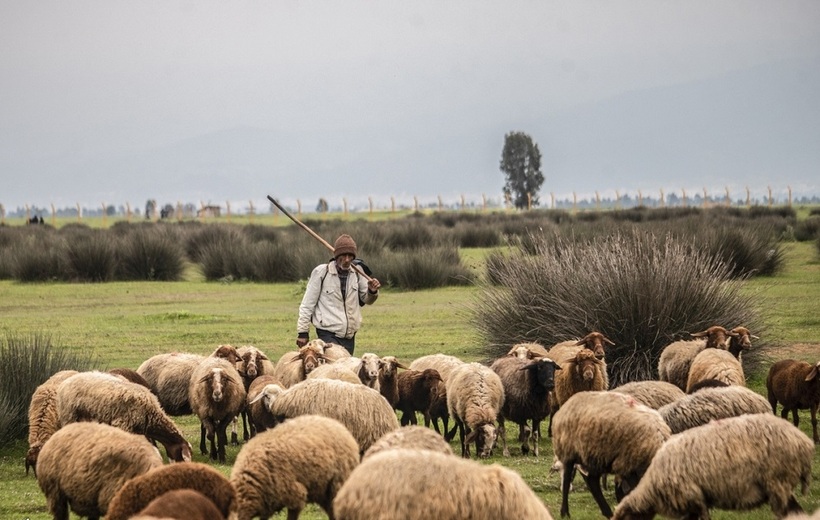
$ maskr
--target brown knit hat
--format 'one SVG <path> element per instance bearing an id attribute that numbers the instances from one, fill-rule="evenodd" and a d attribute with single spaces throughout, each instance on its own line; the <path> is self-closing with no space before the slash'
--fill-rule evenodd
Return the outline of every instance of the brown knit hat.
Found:
<path id="1" fill-rule="evenodd" d="M 357 248 L 356 244 L 350 235 L 346 234 L 341 234 L 336 240 L 334 244 L 334 258 L 344 254 L 351 254 L 355 257 L 357 254 Z"/>

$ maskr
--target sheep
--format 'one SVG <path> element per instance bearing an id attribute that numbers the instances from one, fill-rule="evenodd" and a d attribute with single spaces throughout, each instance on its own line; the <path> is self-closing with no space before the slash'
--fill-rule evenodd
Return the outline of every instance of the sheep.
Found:
<path id="1" fill-rule="evenodd" d="M 324 356 L 325 342 L 318 339 L 314 339 L 296 351 L 291 351 L 287 352 L 281 356 L 275 367 L 274 375 L 281 383 L 286 388 L 292 386 L 306 379 L 307 375 L 313 370 L 327 361 Z"/>
<path id="2" fill-rule="evenodd" d="M 395 409 L 399 403 L 400 397 L 398 385 L 398 368 L 406 370 L 408 368 L 400 362 L 393 356 L 385 356 L 379 360 L 378 383 L 378 389 L 382 395 L 391 405 Z"/>
<path id="3" fill-rule="evenodd" d="M 122 377 L 128 381 L 138 384 L 142 385 L 150 390 L 152 388 L 149 384 L 139 373 L 132 369 L 124 368 L 116 368 L 108 370 L 108 373 Z"/>
<path id="4" fill-rule="evenodd" d="M 438 433 L 445 435 L 445 438 L 448 442 L 453 439 L 447 435 L 449 423 L 449 412 L 447 406 L 446 384 L 442 381 L 437 381 L 431 392 L 429 408 L 424 413 L 425 426 L 429 427 L 431 422 Z M 440 418 L 442 421 L 442 429 L 439 429 L 438 422 Z"/>
<path id="5" fill-rule="evenodd" d="M 751 348 L 752 344 L 750 339 L 759 339 L 759 337 L 751 334 L 748 328 L 741 326 L 733 328 L 730 332 L 729 345 L 727 350 L 740 360 L 742 352 Z"/>
<path id="6" fill-rule="evenodd" d="M 659 380 L 672 383 L 685 391 L 690 367 L 693 360 L 701 351 L 707 348 L 715 348 L 725 350 L 729 349 L 729 339 L 733 337 L 732 332 L 720 326 L 712 326 L 705 330 L 690 334 L 695 340 L 680 340 L 667 345 L 661 352 L 658 363 Z"/>
<path id="7" fill-rule="evenodd" d="M 281 386 L 274 376 L 270 375 L 264 375 L 258 377 L 252 382 L 246 395 L 246 408 L 251 426 L 250 433 L 251 438 L 260 432 L 273 428 L 276 424 L 275 418 L 271 415 L 266 402 L 262 399 L 256 400 L 257 397 L 261 395 L 264 389 L 269 385 L 277 385 L 281 390 Z"/>
<path id="8" fill-rule="evenodd" d="M 632 397 L 615 392 L 599 391 L 588 391 L 575 394 L 566 401 L 554 416 L 553 448 L 555 456 L 565 468 L 562 477 L 562 495 L 561 516 L 569 516 L 568 495 L 576 463 L 584 468 L 583 477 L 602 514 L 607 518 L 613 514 L 602 493 L 600 479 L 605 474 L 611 473 L 622 478 L 621 485 L 616 490 L 617 499 L 637 484 L 657 451 L 672 433 L 658 412 L 641 404 Z"/>
<path id="9" fill-rule="evenodd" d="M 316 368 L 307 375 L 307 379 L 315 379 L 319 378 L 339 380 L 354 384 L 363 384 L 360 379 L 359 376 L 350 369 L 337 363 L 327 363 Z"/>
<path id="10" fill-rule="evenodd" d="M 138 515 L 130 518 L 137 520 L 223 520 L 227 518 L 217 508 L 209 498 L 200 493 L 190 489 L 177 489 L 163 494 L 150 502 Z"/>
<path id="11" fill-rule="evenodd" d="M 289 419 L 275 428 L 261 433 L 253 438 L 240 450 L 230 475 L 230 480 L 237 493 L 237 520 L 249 520 L 257 516 L 267 518 L 284 508 L 288 510 L 288 520 L 295 520 L 307 503 L 316 503 L 325 510 L 330 518 L 334 518 L 333 500 L 342 485 L 359 462 L 360 449 L 355 439 L 342 423 L 330 418 L 316 415 L 304 415 Z M 359 385 L 361 389 L 370 392 L 374 391 Z"/>
<path id="12" fill-rule="evenodd" d="M 205 357 L 197 354 L 181 353 L 158 354 L 145 361 L 138 367 L 137 371 L 148 383 L 150 388 L 157 396 L 159 401 L 166 413 L 172 416 L 188 415 L 192 413 L 189 400 L 188 389 L 191 374 Z"/>
<path id="13" fill-rule="evenodd" d="M 454 454 L 448 442 L 445 441 L 440 434 L 434 432 L 428 428 L 414 425 L 410 425 L 387 433 L 377 440 L 363 455 L 362 461 L 373 455 L 380 452 L 391 449 L 409 449 L 430 450 L 439 452 L 450 455 Z"/>
<path id="14" fill-rule="evenodd" d="M 458 428 L 461 444 L 461 455 L 466 458 L 470 457 L 470 443 L 475 441 L 477 455 L 484 459 L 491 455 L 497 436 L 495 422 L 499 416 L 505 399 L 503 382 L 492 369 L 478 363 L 467 363 L 453 370 L 447 384 L 447 396 L 448 412 L 454 419 L 456 424 L 448 435 L 450 439 Z"/>
<path id="15" fill-rule="evenodd" d="M 410 364 L 409 369 L 413 370 L 422 371 L 428 368 L 436 369 L 439 373 L 442 379 L 446 384 L 452 371 L 466 363 L 453 355 L 437 354 L 426 355 L 416 359 Z"/>
<path id="16" fill-rule="evenodd" d="M 813 443 L 806 435 L 783 419 L 769 413 L 744 415 L 712 422 L 674 435 L 659 449 L 639 484 L 616 508 L 613 520 L 652 519 L 656 514 L 677 518 L 710 518 L 709 509 L 749 510 L 768 502 L 774 514 L 780 518 L 791 512 L 803 511 L 791 490 L 800 482 L 803 494 L 807 491 L 811 478 L 811 464 L 815 455 Z"/>
<path id="17" fill-rule="evenodd" d="M 817 373 L 820 369 L 820 361 L 812 365 L 802 361 L 788 359 L 776 362 L 770 368 L 766 381 L 768 401 L 773 412 L 777 414 L 777 402 L 782 403 L 783 407 L 781 417 L 785 419 L 791 409 L 794 426 L 799 426 L 798 409 L 810 409 L 813 434 L 813 439 L 816 444 L 820 443 L 817 426 L 817 411 L 820 404 L 820 378 Z"/>
<path id="18" fill-rule="evenodd" d="M 551 520 L 552 516 L 542 501 L 516 472 L 498 464 L 487 465 L 430 450 L 394 449 L 374 454 L 366 459 L 355 469 L 337 494 L 333 503 L 336 520 L 386 520 L 390 519 L 421 520 L 433 519 L 440 520 L 487 520 L 508 519 Z"/>
<path id="19" fill-rule="evenodd" d="M 550 421 L 547 434 L 552 435 L 552 428 L 553 418 L 558 409 L 574 394 L 584 391 L 607 391 L 607 382 L 604 375 L 605 369 L 603 361 L 597 358 L 594 352 L 589 349 L 581 349 L 574 356 L 562 362 L 556 361 L 562 366 L 562 370 L 555 374 L 554 388 L 550 395 Z"/>
<path id="20" fill-rule="evenodd" d="M 157 450 L 144 436 L 130 433 L 113 426 L 96 422 L 79 422 L 66 425 L 52 435 L 41 449 L 38 462 L 37 481 L 46 498 L 48 509 L 55 520 L 69 520 L 69 506 L 76 514 L 96 520 L 107 513 L 109 503 L 119 488 L 127 481 L 163 465 L 162 457 Z"/>
<path id="21" fill-rule="evenodd" d="M 243 381 L 247 393 L 251 384 L 257 377 L 264 375 L 272 375 L 276 368 L 266 355 L 254 346 L 250 345 L 245 345 L 237 349 L 237 353 L 240 357 L 240 361 L 236 364 L 236 368 Z M 240 413 L 242 419 L 243 429 L 243 440 L 247 441 L 252 434 L 248 427 L 249 420 L 247 412 L 244 407 Z M 236 429 L 237 418 L 234 418 L 232 425 L 231 441 L 232 445 L 238 445 L 238 437 Z"/>
<path id="22" fill-rule="evenodd" d="M 680 388 L 673 384 L 663 381 L 646 380 L 626 383 L 611 390 L 631 396 L 643 404 L 653 409 L 659 409 L 663 406 L 667 405 L 685 397 L 686 395 Z"/>
<path id="23" fill-rule="evenodd" d="M 725 387 L 730 386 L 728 383 L 714 379 L 706 379 L 699 381 L 693 385 L 688 389 L 688 394 L 693 394 L 702 389 L 706 388 Z"/>
<path id="24" fill-rule="evenodd" d="M 331 379 L 309 379 L 283 390 L 270 398 L 269 409 L 278 421 L 307 414 L 315 414 L 336 419 L 349 429 L 359 445 L 362 453 L 384 434 L 399 427 L 396 415 L 387 401 L 375 390 L 360 384 L 353 384 Z"/>
<path id="25" fill-rule="evenodd" d="M 192 450 L 182 432 L 161 407 L 157 397 L 144 386 L 126 381 L 118 376 L 101 372 L 92 371 L 79 373 L 68 378 L 59 385 L 56 396 L 56 404 L 59 420 L 62 425 L 89 420 L 109 424 L 129 432 L 145 435 L 150 440 L 160 442 L 165 448 L 168 458 L 178 462 L 191 460 Z"/>
<path id="26" fill-rule="evenodd" d="M 236 493 L 229 480 L 217 470 L 203 463 L 191 462 L 184 462 L 171 465 L 166 465 L 130 479 L 119 489 L 109 503 L 106 520 L 126 520 L 146 508 L 152 500 L 170 491 L 186 489 L 196 491 L 208 497 L 222 516 L 226 518 L 236 505 Z"/>
<path id="27" fill-rule="evenodd" d="M 337 360 L 335 364 L 348 368 L 357 374 L 363 384 L 374 389 L 379 390 L 380 357 L 373 353 L 364 353 L 361 358 L 355 357 L 350 357 Z"/>
<path id="28" fill-rule="evenodd" d="M 45 442 L 60 428 L 60 424 L 56 406 L 56 395 L 58 386 L 66 379 L 78 373 L 76 370 L 63 370 L 54 374 L 36 388 L 31 399 L 28 412 L 28 423 L 29 427 L 28 438 L 29 447 L 25 459 L 25 467 L 27 476 L 30 468 L 32 468 L 36 477 L 36 466 L 40 450 Z"/>
<path id="29" fill-rule="evenodd" d="M 347 349 L 341 346 L 334 343 L 326 343 L 323 353 L 327 362 L 328 363 L 332 363 L 340 359 L 345 358 L 353 356 Z"/>
<path id="30" fill-rule="evenodd" d="M 572 357 L 581 348 L 589 349 L 594 353 L 596 358 L 603 360 L 605 357 L 605 344 L 613 346 L 616 344 L 599 332 L 593 331 L 580 339 L 561 342 L 551 347 L 548 351 L 548 356 L 560 364 L 562 360 Z"/>
<path id="31" fill-rule="evenodd" d="M 438 391 L 440 384 L 444 392 L 444 404 L 446 409 L 446 388 L 443 384 L 441 377 L 437 370 L 430 368 L 421 371 L 408 369 L 396 375 L 398 399 L 395 405 L 395 409 L 402 412 L 401 425 L 417 424 L 416 411 L 422 412 L 425 416 L 425 422 L 429 428 L 429 412 L 434 400 L 434 393 Z"/>
<path id="32" fill-rule="evenodd" d="M 708 423 L 709 421 L 738 416 L 744 414 L 771 413 L 770 405 L 764 397 L 745 387 L 732 385 L 723 387 L 704 388 L 677 401 L 661 407 L 659 412 L 674 434 Z"/>
<path id="33" fill-rule="evenodd" d="M 500 377 L 504 387 L 505 398 L 499 417 L 499 434 L 502 444 L 503 456 L 510 456 L 506 440 L 505 418 L 519 424 L 519 438 L 522 454 L 528 454 L 531 440 L 533 448 L 533 454 L 539 457 L 540 422 L 549 416 L 550 410 L 548 399 L 548 394 L 554 387 L 555 370 L 561 370 L 560 366 L 548 357 L 538 357 L 532 360 L 524 361 L 516 357 L 502 357 L 493 362 L 491 367 Z M 531 421 L 531 427 L 527 422 Z"/>
<path id="34" fill-rule="evenodd" d="M 714 379 L 725 382 L 731 385 L 736 385 L 745 386 L 745 378 L 741 362 L 730 353 L 725 350 L 706 348 L 696 356 L 692 362 L 687 380 L 686 387 L 687 394 L 692 386 L 701 381 L 708 379 Z"/>
<path id="35" fill-rule="evenodd" d="M 188 392 L 192 410 L 200 420 L 200 450 L 202 454 L 209 453 L 206 449 L 206 436 L 210 443 L 210 459 L 224 463 L 226 459 L 225 448 L 227 444 L 227 427 L 236 415 L 245 407 L 246 393 L 241 377 L 235 368 L 235 364 L 221 358 L 209 357 L 202 361 L 191 375 Z"/>
<path id="36" fill-rule="evenodd" d="M 524 360 L 537 358 L 538 357 L 548 357 L 548 351 L 545 347 L 538 343 L 520 343 L 512 346 L 507 356 L 516 357 Z"/>

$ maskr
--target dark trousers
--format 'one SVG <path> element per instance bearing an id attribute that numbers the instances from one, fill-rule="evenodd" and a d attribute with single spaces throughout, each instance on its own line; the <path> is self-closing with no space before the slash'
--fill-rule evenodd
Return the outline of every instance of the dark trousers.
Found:
<path id="1" fill-rule="evenodd" d="M 322 329 L 316 328 L 317 337 L 327 343 L 335 343 L 345 348 L 352 355 L 354 350 L 355 342 L 355 336 L 349 339 L 341 338 L 326 330 Z"/>

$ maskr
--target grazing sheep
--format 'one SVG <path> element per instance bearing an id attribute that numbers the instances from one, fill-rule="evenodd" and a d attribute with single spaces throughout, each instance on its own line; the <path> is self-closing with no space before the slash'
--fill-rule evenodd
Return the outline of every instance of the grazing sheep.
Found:
<path id="1" fill-rule="evenodd" d="M 268 407 L 269 403 L 264 400 L 264 397 L 258 400 L 257 399 L 268 385 L 277 385 L 281 390 L 281 386 L 274 376 L 270 375 L 262 375 L 253 380 L 246 395 L 246 408 L 251 426 L 250 431 L 251 438 L 260 432 L 273 428 L 276 424 L 276 420 L 270 412 Z"/>
<path id="2" fill-rule="evenodd" d="M 348 368 L 357 374 L 363 384 L 374 389 L 379 390 L 379 375 L 381 360 L 375 353 L 365 353 L 359 358 L 354 356 L 337 360 L 335 364 Z"/>
<path id="3" fill-rule="evenodd" d="M 287 420 L 273 429 L 261 433 L 249 441 L 240 451 L 231 472 L 230 480 L 237 493 L 237 520 L 249 520 L 257 516 L 267 518 L 284 508 L 288 509 L 288 520 L 295 520 L 307 503 L 316 503 L 325 510 L 330 518 L 334 518 L 333 500 L 341 486 L 359 462 L 360 452 L 355 439 L 342 424 L 331 418 L 314 415 L 303 415 Z M 375 392 L 359 384 L 358 388 L 371 392 Z"/>
<path id="4" fill-rule="evenodd" d="M 56 404 L 59 420 L 62 425 L 86 421 L 95 421 L 111 425 L 132 433 L 144 435 L 149 439 L 161 443 L 165 447 L 168 458 L 175 461 L 191 461 L 191 446 L 184 437 L 183 433 L 163 410 L 156 396 L 144 386 L 129 382 L 118 376 L 101 372 L 93 371 L 79 373 L 68 378 L 58 386 L 56 398 Z"/>
<path id="5" fill-rule="evenodd" d="M 432 368 L 438 371 L 442 379 L 446 384 L 452 371 L 466 363 L 453 355 L 437 354 L 426 355 L 418 358 L 410 364 L 409 369 L 413 370 L 422 371 L 428 368 Z"/>
<path id="6" fill-rule="evenodd" d="M 151 501 L 138 515 L 130 518 L 138 520 L 223 520 L 227 518 L 217 508 L 209 498 L 200 493 L 190 489 L 178 489 L 167 492 Z"/>
<path id="7" fill-rule="evenodd" d="M 400 398 L 398 383 L 398 368 L 405 369 L 409 368 L 401 363 L 393 356 L 386 356 L 380 359 L 378 375 L 378 389 L 381 393 L 395 410 L 399 402 Z"/>
<path id="8" fill-rule="evenodd" d="M 206 455 L 206 436 L 210 443 L 210 459 L 224 463 L 226 459 L 225 448 L 227 444 L 227 427 L 233 419 L 245 407 L 246 393 L 241 377 L 234 367 L 234 364 L 220 358 L 209 357 L 202 361 L 191 375 L 188 392 L 192 410 L 200 420 L 200 452 Z"/>
<path id="9" fill-rule="evenodd" d="M 142 385 L 150 390 L 152 388 L 147 381 L 136 371 L 132 369 L 124 368 L 116 368 L 108 370 L 108 373 L 122 377 L 128 381 L 134 383 Z"/>
<path id="10" fill-rule="evenodd" d="M 148 506 L 151 501 L 170 491 L 186 489 L 196 491 L 208 497 L 222 516 L 226 518 L 235 507 L 236 501 L 236 493 L 229 480 L 217 470 L 203 463 L 191 462 L 185 462 L 177 464 L 166 465 L 130 479 L 118 490 L 110 502 L 105 520 L 127 520 Z"/>
<path id="11" fill-rule="evenodd" d="M 76 514 L 96 520 L 106 514 L 110 502 L 117 491 L 130 479 L 162 466 L 162 458 L 157 450 L 144 436 L 130 433 L 112 426 L 96 422 L 79 422 L 66 425 L 52 435 L 42 448 L 39 455 L 37 477 L 38 483 L 46 498 L 48 509 L 55 520 L 69 520 L 69 506 Z"/>
<path id="12" fill-rule="evenodd" d="M 532 360 L 524 361 L 516 357 L 504 357 L 497 359 L 490 368 L 498 374 L 503 384 L 505 397 L 499 418 L 499 434 L 502 444 L 503 454 L 506 458 L 511 454 L 507 448 L 505 424 L 505 418 L 519 425 L 519 438 L 523 455 L 529 453 L 531 441 L 534 456 L 539 456 L 540 424 L 551 413 L 547 395 L 554 387 L 555 370 L 561 370 L 560 366 L 548 357 L 539 357 Z"/>
<path id="13" fill-rule="evenodd" d="M 613 519 L 652 519 L 656 514 L 676 518 L 710 519 L 709 509 L 750 510 L 767 502 L 778 519 L 792 512 L 803 512 L 792 491 L 799 482 L 805 495 L 811 479 L 811 464 L 815 455 L 813 442 L 797 428 L 770 413 L 745 415 L 711 422 L 673 436 L 659 449 L 639 484 L 617 507 Z"/>
<path id="14" fill-rule="evenodd" d="M 475 440 L 477 456 L 484 458 L 491 456 L 497 436 L 495 423 L 501 412 L 505 397 L 503 384 L 500 378 L 492 369 L 478 363 L 467 363 L 453 370 L 447 383 L 447 400 L 449 415 L 454 418 L 456 424 L 448 435 L 450 439 L 458 428 L 461 444 L 461 455 L 466 458 L 470 457 L 470 444 Z"/>
<path id="15" fill-rule="evenodd" d="M 785 419 L 790 411 L 792 411 L 793 425 L 799 426 L 798 409 L 810 409 L 814 443 L 820 443 L 817 426 L 817 411 L 820 404 L 820 378 L 817 373 L 820 369 L 820 361 L 812 365 L 802 361 L 789 359 L 776 362 L 770 368 L 766 382 L 768 398 L 773 413 L 777 414 L 777 403 L 780 402 L 783 406 L 781 417 Z"/>
<path id="16" fill-rule="evenodd" d="M 603 516 L 610 517 L 612 512 L 602 493 L 600 481 L 603 474 L 614 474 L 622 479 L 622 486 L 615 490 L 618 498 L 638 483 L 661 445 L 670 437 L 671 431 L 658 412 L 641 404 L 632 397 L 615 392 L 589 391 L 576 393 L 566 401 L 554 416 L 553 451 L 565 469 L 562 476 L 562 497 L 561 516 L 569 516 L 568 497 L 576 463 L 585 469 L 582 475 Z"/>
<path id="17" fill-rule="evenodd" d="M 309 379 L 280 392 L 270 399 L 270 412 L 279 420 L 310 414 L 320 415 L 338 420 L 352 433 L 358 444 L 362 453 L 384 434 L 399 427 L 396 415 L 385 399 L 375 390 L 360 384 L 354 384 L 328 379 Z"/>
<path id="18" fill-rule="evenodd" d="M 287 352 L 281 356 L 275 367 L 274 375 L 286 389 L 287 388 L 305 380 L 308 374 L 313 370 L 327 361 L 324 356 L 325 342 L 315 338 L 296 351 L 291 351 Z"/>
<path id="19" fill-rule="evenodd" d="M 333 503 L 336 520 L 387 520 L 392 519 L 415 520 L 490 520 L 507 519 L 552 520 L 551 516 L 545 505 L 516 472 L 497 464 L 487 465 L 430 450 L 394 449 L 374 454 L 366 459 L 355 469 L 337 494 Z"/>
<path id="20" fill-rule="evenodd" d="M 713 326 L 703 331 L 691 334 L 695 340 L 680 340 L 667 345 L 661 352 L 658 363 L 659 380 L 672 383 L 682 390 L 686 390 L 688 375 L 693 360 L 700 352 L 707 348 L 713 348 L 728 350 L 729 346 L 729 340 L 732 336 L 732 332 L 720 326 Z"/>
<path id="21" fill-rule="evenodd" d="M 691 387 L 701 381 L 709 379 L 713 379 L 725 382 L 731 385 L 745 386 L 745 378 L 741 362 L 726 350 L 714 349 L 709 348 L 704 350 L 697 355 L 692 362 L 687 380 L 686 389 L 688 394 Z"/>
<path id="22" fill-rule="evenodd" d="M 585 391 L 607 391 L 607 381 L 605 377 L 605 367 L 604 362 L 597 358 L 591 349 L 581 349 L 572 357 L 563 362 L 557 361 L 563 369 L 555 374 L 554 388 L 550 395 L 550 421 L 547 434 L 552 435 L 552 428 L 553 418 L 558 409 L 574 394 Z"/>
<path id="23" fill-rule="evenodd" d="M 513 345 L 507 355 L 507 356 L 516 357 L 524 360 L 537 358 L 538 357 L 548 357 L 548 349 L 538 343 L 518 343 L 520 344 Z"/>
<path id="24" fill-rule="evenodd" d="M 316 368 L 307 375 L 307 379 L 317 379 L 321 378 L 326 379 L 332 379 L 339 380 L 354 384 L 363 384 L 357 374 L 353 372 L 350 368 L 343 366 L 334 362 L 335 363 L 327 363 Z"/>
<path id="25" fill-rule="evenodd" d="M 408 369 L 401 373 L 397 374 L 396 383 L 399 398 L 393 408 L 402 412 L 401 425 L 417 424 L 416 412 L 423 412 L 426 421 L 436 393 L 441 385 L 444 391 L 444 404 L 446 409 L 446 388 L 443 384 L 441 377 L 437 370 L 430 368 L 421 371 Z"/>
<path id="26" fill-rule="evenodd" d="M 631 396 L 643 404 L 653 409 L 657 410 L 664 406 L 683 398 L 686 394 L 677 386 L 667 382 L 661 381 L 648 380 L 644 381 L 635 381 L 627 383 L 613 389 L 612 391 L 617 392 Z"/>
<path id="27" fill-rule="evenodd" d="M 745 387 L 732 386 L 705 388 L 660 408 L 659 412 L 671 429 L 672 433 L 678 433 L 707 423 L 711 420 L 715 420 L 738 416 L 744 414 L 771 413 L 771 408 L 768 402 L 764 397 Z"/>
<path id="28" fill-rule="evenodd" d="M 363 455 L 362 461 L 373 455 L 380 452 L 391 449 L 409 449 L 430 450 L 439 452 L 453 456 L 453 451 L 448 442 L 443 439 L 441 435 L 428 428 L 414 425 L 411 425 L 389 432 L 376 441 Z"/>
<path id="29" fill-rule="evenodd" d="M 28 413 L 28 422 L 29 426 L 28 439 L 29 447 L 25 459 L 26 474 L 28 475 L 29 468 L 33 468 L 36 477 L 36 468 L 39 452 L 45 442 L 60 428 L 60 424 L 56 404 L 57 388 L 64 380 L 78 373 L 74 370 L 63 370 L 54 374 L 35 389 L 30 402 Z"/>
<path id="30" fill-rule="evenodd" d="M 698 382 L 693 385 L 688 389 L 688 394 L 693 394 L 702 389 L 706 388 L 725 387 L 730 386 L 728 383 L 714 379 L 706 379 Z"/>
<path id="31" fill-rule="evenodd" d="M 191 374 L 205 357 L 200 355 L 184 353 L 171 353 L 153 356 L 141 364 L 137 371 L 148 383 L 151 390 L 155 394 L 166 413 L 173 416 L 192 414 L 188 396 L 188 388 Z"/>

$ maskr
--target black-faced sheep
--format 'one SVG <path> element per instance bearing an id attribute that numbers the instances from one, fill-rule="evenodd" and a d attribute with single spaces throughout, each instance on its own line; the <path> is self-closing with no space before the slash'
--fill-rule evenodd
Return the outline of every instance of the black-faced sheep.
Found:
<path id="1" fill-rule="evenodd" d="M 563 369 L 555 374 L 554 388 L 550 395 L 550 422 L 548 431 L 551 436 L 553 418 L 558 409 L 574 394 L 585 391 L 607 391 L 607 381 L 605 375 L 605 364 L 589 349 L 581 349 L 572 357 L 563 361 L 556 361 Z"/>
<path id="2" fill-rule="evenodd" d="M 768 398 L 773 413 L 777 414 L 777 402 L 781 403 L 783 407 L 781 417 L 785 419 L 790 411 L 792 412 L 793 424 L 799 426 L 798 409 L 809 409 L 810 413 L 813 433 L 813 439 L 816 444 L 820 442 L 817 425 L 817 411 L 820 404 L 820 378 L 817 374 L 820 370 L 820 361 L 812 365 L 802 361 L 788 359 L 776 362 L 770 368 L 766 382 Z"/>
<path id="3" fill-rule="evenodd" d="M 732 332 L 720 326 L 713 326 L 703 331 L 691 334 L 694 340 L 679 340 L 668 345 L 662 350 L 658 363 L 659 380 L 669 382 L 677 386 L 682 390 L 686 390 L 686 386 L 690 367 L 693 360 L 701 351 L 707 348 L 714 348 L 728 350 L 730 345 L 729 341 L 732 337 Z"/>
<path id="4" fill-rule="evenodd" d="M 253 380 L 246 395 L 246 408 L 251 426 L 251 437 L 262 431 L 273 428 L 276 424 L 275 419 L 269 410 L 269 403 L 263 398 L 255 399 L 261 395 L 266 386 L 271 385 L 278 385 L 281 389 L 281 385 L 273 375 L 262 375 Z"/>
<path id="5" fill-rule="evenodd" d="M 612 512 L 601 491 L 600 478 L 606 474 L 613 474 L 622 478 L 622 486 L 615 490 L 618 498 L 637 484 L 658 450 L 671 435 L 671 431 L 658 412 L 637 402 L 634 398 L 615 392 L 596 392 L 588 391 L 576 393 L 566 401 L 554 416 L 553 450 L 556 457 L 565 468 L 562 477 L 562 497 L 561 516 L 569 516 L 568 496 L 575 466 L 580 464 L 585 470 L 583 477 L 603 516 L 610 517 Z"/>
<path id="6" fill-rule="evenodd" d="M 663 406 L 667 405 L 685 397 L 687 395 L 678 387 L 670 383 L 662 381 L 646 380 L 626 383 L 611 390 L 631 396 L 643 404 L 653 409 L 659 409 Z"/>
<path id="7" fill-rule="evenodd" d="M 287 388 L 305 380 L 308 374 L 317 367 L 326 362 L 324 354 L 325 346 L 325 342 L 315 338 L 296 351 L 290 351 L 283 354 L 275 366 L 274 376 L 279 380 L 284 387 Z"/>
<path id="8" fill-rule="evenodd" d="M 42 446 L 60 426 L 56 403 L 57 388 L 64 380 L 78 373 L 74 370 L 64 370 L 56 373 L 36 388 L 32 396 L 29 407 L 28 416 L 29 431 L 28 436 L 29 449 L 26 454 L 25 461 L 26 474 L 28 474 L 29 468 L 33 468 L 36 476 L 36 465 L 39 453 Z"/>
<path id="9" fill-rule="evenodd" d="M 793 493 L 794 486 L 801 484 L 803 494 L 807 491 L 811 478 L 811 465 L 815 455 L 813 442 L 796 427 L 770 413 L 745 415 L 711 422 L 673 436 L 659 449 L 639 484 L 617 507 L 613 519 L 618 520 L 652 519 L 657 514 L 667 517 L 709 519 L 709 508 L 736 510 L 748 510 L 767 503 L 779 519 L 791 512 L 802 511 Z"/>
<path id="10" fill-rule="evenodd" d="M 76 514 L 96 520 L 106 514 L 111 500 L 117 491 L 130 479 L 162 466 L 162 458 L 157 450 L 144 436 L 130 433 L 116 427 L 96 422 L 79 422 L 66 425 L 52 435 L 42 448 L 39 455 L 37 477 L 39 486 L 45 495 L 49 511 L 55 520 L 69 520 L 69 506 Z"/>
<path id="11" fill-rule="evenodd" d="M 184 489 L 197 491 L 210 499 L 223 517 L 227 517 L 236 506 L 236 494 L 229 480 L 217 470 L 205 464 L 193 462 L 184 462 L 179 464 L 165 465 L 128 480 L 117 492 L 110 502 L 105 520 L 126 520 L 144 509 L 154 499 L 170 491 Z"/>
<path id="12" fill-rule="evenodd" d="M 333 500 L 341 486 L 359 462 L 360 451 L 355 439 L 344 425 L 333 419 L 315 415 L 303 415 L 287 420 L 273 429 L 261 433 L 249 441 L 240 451 L 231 472 L 230 479 L 237 493 L 237 520 L 248 520 L 255 517 L 267 518 L 284 508 L 288 509 L 288 519 L 296 519 L 307 503 L 316 503 L 325 510 L 330 518 L 334 518 Z M 374 390 L 358 385 L 362 389 L 370 392 Z"/>
<path id="13" fill-rule="evenodd" d="M 79 373 L 68 378 L 59 385 L 56 397 L 56 403 L 59 420 L 62 425 L 85 421 L 95 421 L 111 425 L 133 433 L 141 434 L 162 444 L 165 448 L 169 459 L 179 461 L 191 461 L 191 447 L 180 429 L 162 409 L 156 396 L 144 386 L 129 382 L 118 376 L 101 372 L 92 371 Z"/>
<path id="14" fill-rule="evenodd" d="M 540 423 L 551 414 L 547 395 L 554 387 L 555 371 L 562 368 L 548 357 L 539 357 L 527 361 L 514 357 L 501 357 L 490 366 L 499 376 L 503 384 L 505 397 L 498 420 L 503 452 L 504 457 L 510 455 L 506 441 L 505 418 L 519 425 L 519 438 L 523 455 L 529 453 L 531 441 L 534 455 L 539 457 Z"/>
<path id="15" fill-rule="evenodd" d="M 424 413 L 426 421 L 440 384 L 444 392 L 444 404 L 446 410 L 446 388 L 437 370 L 430 368 L 421 371 L 409 369 L 397 374 L 396 381 L 398 393 L 398 400 L 394 406 L 396 410 L 401 411 L 401 425 L 417 424 L 416 412 Z"/>
<path id="16" fill-rule="evenodd" d="M 226 518 L 209 498 L 199 492 L 189 489 L 178 489 L 167 492 L 151 501 L 137 516 L 130 517 L 135 520 L 222 520 Z"/>
<path id="17" fill-rule="evenodd" d="M 220 358 L 209 357 L 202 361 L 191 375 L 188 392 L 192 410 L 198 417 L 201 423 L 200 450 L 202 454 L 209 453 L 206 449 L 206 436 L 210 444 L 210 459 L 224 463 L 226 459 L 225 448 L 227 444 L 227 427 L 245 406 L 246 394 L 242 380 L 235 368 L 235 364 Z"/>
<path id="18" fill-rule="evenodd" d="M 453 455 L 453 451 L 448 442 L 443 439 L 441 435 L 426 427 L 412 425 L 410 426 L 405 426 L 387 433 L 377 440 L 363 455 L 362 460 L 382 451 L 393 449 L 408 449 L 431 450 L 450 455 Z"/>
<path id="19" fill-rule="evenodd" d="M 764 397 L 747 388 L 733 385 L 722 387 L 704 388 L 660 408 L 659 412 L 671 429 L 672 433 L 676 433 L 705 424 L 712 420 L 717 420 L 746 414 L 771 413 L 770 405 Z"/>
<path id="20" fill-rule="evenodd" d="M 712 379 L 725 382 L 731 385 L 745 386 L 745 375 L 740 361 L 733 355 L 726 350 L 714 349 L 709 348 L 704 350 L 697 355 L 692 362 L 687 380 L 686 389 L 688 394 L 691 387 L 703 380 Z"/>
<path id="21" fill-rule="evenodd" d="M 507 519 L 552 520 L 551 515 L 544 504 L 516 472 L 497 464 L 487 465 L 430 450 L 394 449 L 374 454 L 363 461 L 352 473 L 334 499 L 335 520 L 383 520 L 392 519 L 415 520 L 490 520 Z"/>
<path id="22" fill-rule="evenodd" d="M 467 363 L 453 370 L 447 383 L 447 399 L 449 415 L 453 418 L 456 424 L 449 434 L 450 439 L 458 429 L 461 443 L 461 455 L 466 458 L 470 457 L 470 444 L 475 441 L 477 455 L 482 458 L 490 457 L 497 438 L 496 420 L 499 416 L 505 399 L 503 383 L 499 377 L 492 369 L 478 363 Z"/>

